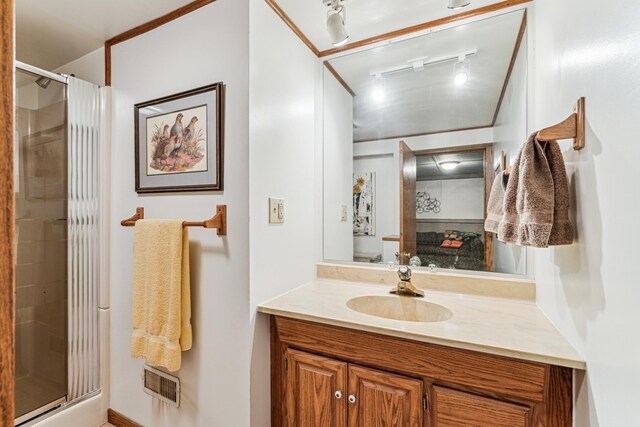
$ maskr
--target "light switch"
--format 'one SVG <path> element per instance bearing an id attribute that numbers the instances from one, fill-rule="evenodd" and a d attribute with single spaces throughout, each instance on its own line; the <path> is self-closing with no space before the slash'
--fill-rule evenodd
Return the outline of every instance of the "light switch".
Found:
<path id="1" fill-rule="evenodd" d="M 347 205 L 343 204 L 341 205 L 340 206 L 340 221 L 342 222 L 346 222 L 348 213 L 347 210 Z"/>
<path id="2" fill-rule="evenodd" d="M 284 199 L 273 198 L 269 198 L 269 224 L 284 224 Z"/>

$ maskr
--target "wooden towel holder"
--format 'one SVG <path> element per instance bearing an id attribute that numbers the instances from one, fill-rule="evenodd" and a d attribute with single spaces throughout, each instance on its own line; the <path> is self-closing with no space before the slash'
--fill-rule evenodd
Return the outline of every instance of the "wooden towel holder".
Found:
<path id="1" fill-rule="evenodd" d="M 226 205 L 217 205 L 215 216 L 205 221 L 183 221 L 183 227 L 201 227 L 213 229 L 217 229 L 217 235 L 223 236 L 227 235 L 227 224 Z M 144 219 L 144 208 L 138 207 L 135 214 L 131 217 L 121 221 L 121 226 L 130 227 L 134 226 L 136 221 L 140 219 Z"/>
<path id="2" fill-rule="evenodd" d="M 585 144 L 585 97 L 580 97 L 574 107 L 574 112 L 565 120 L 553 126 L 540 130 L 537 136 L 538 141 L 548 141 L 566 139 L 573 139 L 573 149 L 578 150 L 584 148 Z"/>
<path id="3" fill-rule="evenodd" d="M 574 112 L 565 120 L 553 126 L 540 130 L 537 136 L 538 141 L 546 142 L 548 141 L 566 139 L 573 139 L 573 150 L 581 150 L 585 145 L 585 97 L 579 98 L 574 107 Z M 509 176 L 512 168 L 506 166 L 506 157 L 503 150 L 500 155 L 500 170 Z"/>

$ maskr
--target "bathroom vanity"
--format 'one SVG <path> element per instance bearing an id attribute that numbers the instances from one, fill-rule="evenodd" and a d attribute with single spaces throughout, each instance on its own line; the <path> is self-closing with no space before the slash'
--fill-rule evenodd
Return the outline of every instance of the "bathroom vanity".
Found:
<path id="1" fill-rule="evenodd" d="M 532 300 L 428 290 L 424 299 L 389 295 L 390 285 L 320 278 L 260 306 L 258 311 L 271 314 L 272 426 L 412 426 L 570 426 L 572 422 L 572 387 L 573 369 L 585 369 L 584 361 L 547 320 Z M 440 275 L 437 281 L 459 283 L 454 276 Z"/>

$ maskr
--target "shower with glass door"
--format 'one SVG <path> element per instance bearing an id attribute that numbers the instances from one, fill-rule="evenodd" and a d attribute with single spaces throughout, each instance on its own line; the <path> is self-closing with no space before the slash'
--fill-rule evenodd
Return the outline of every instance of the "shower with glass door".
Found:
<path id="1" fill-rule="evenodd" d="M 72 77 L 55 74 L 21 63 L 16 63 L 14 169 L 16 234 L 15 393 L 16 425 L 27 423 L 43 414 L 58 411 L 77 401 L 97 394 L 100 390 L 98 308 L 100 277 L 101 222 L 100 213 L 100 172 L 104 130 L 105 89 Z"/>

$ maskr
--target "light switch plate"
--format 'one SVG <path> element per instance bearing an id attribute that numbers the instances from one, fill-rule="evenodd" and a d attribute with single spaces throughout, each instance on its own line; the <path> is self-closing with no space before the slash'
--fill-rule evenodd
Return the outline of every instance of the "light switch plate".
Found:
<path id="1" fill-rule="evenodd" d="M 269 224 L 284 224 L 284 199 L 274 198 L 269 198 Z"/>
<path id="2" fill-rule="evenodd" d="M 346 222 L 348 213 L 347 212 L 347 205 L 343 204 L 341 205 L 340 206 L 340 221 L 342 222 Z"/>

